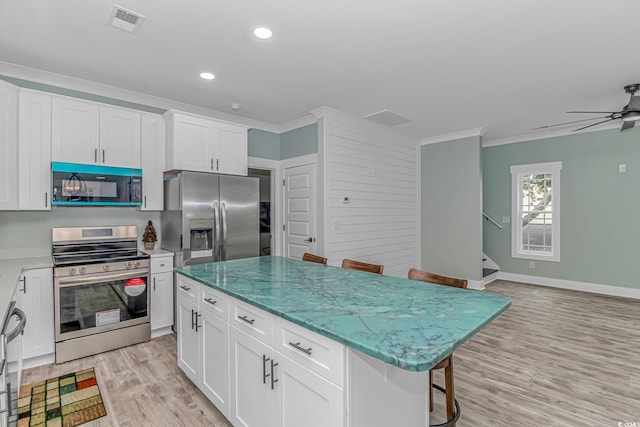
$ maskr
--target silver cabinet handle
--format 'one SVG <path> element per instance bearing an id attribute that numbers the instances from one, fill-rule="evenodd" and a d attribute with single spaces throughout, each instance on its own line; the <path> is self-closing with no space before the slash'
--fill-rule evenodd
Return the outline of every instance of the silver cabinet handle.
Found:
<path id="1" fill-rule="evenodd" d="M 97 155 L 98 149 L 96 149 L 98 148 L 94 149 L 94 163 L 98 163 L 98 157 L 97 159 L 98 153 Z"/>
<path id="2" fill-rule="evenodd" d="M 222 244 L 221 241 L 221 233 L 220 229 L 221 225 L 221 221 L 218 203 L 217 201 L 214 201 L 214 261 L 222 261 L 220 253 Z"/>
<path id="3" fill-rule="evenodd" d="M 102 153 L 102 163 L 105 163 L 105 151 L 103 148 Z"/>
<path id="4" fill-rule="evenodd" d="M 221 207 L 221 224 L 222 228 L 221 249 L 221 256 L 220 260 L 222 261 L 226 260 L 226 249 L 228 229 L 227 226 L 227 218 L 226 205 L 223 201 L 220 205 Z"/>
<path id="5" fill-rule="evenodd" d="M 216 159 L 216 169 L 218 172 L 219 168 L 219 159 Z"/>
<path id="6" fill-rule="evenodd" d="M 186 291 L 189 291 L 190 289 L 190 287 L 182 285 L 181 284 L 180 288 Z"/>
<path id="7" fill-rule="evenodd" d="M 45 207 L 48 207 L 48 192 L 45 192 Z"/>
<path id="8" fill-rule="evenodd" d="M 213 167 L 213 159 L 212 157 L 210 161 L 211 167 L 210 165 L 211 170 L 215 169 Z"/>
<path id="9" fill-rule="evenodd" d="M 294 342 L 289 342 L 289 345 L 294 348 L 308 355 L 311 355 L 312 353 L 312 347 L 306 348 L 300 346 L 300 342 L 292 343 Z"/>
<path id="10" fill-rule="evenodd" d="M 244 316 L 238 316 L 238 318 L 249 324 L 253 325 L 255 321 L 255 319 L 248 319 L 248 316 L 246 315 Z"/>
<path id="11" fill-rule="evenodd" d="M 215 305 L 217 302 L 217 300 L 213 300 L 210 298 L 205 298 L 204 301 L 212 305 Z"/>
<path id="12" fill-rule="evenodd" d="M 266 380 L 270 375 L 270 374 L 266 372 L 266 362 L 270 360 L 270 358 L 266 357 L 267 356 L 263 354 L 262 358 L 263 360 L 263 384 L 266 384 Z"/>
<path id="13" fill-rule="evenodd" d="M 25 295 L 26 293 L 26 276 L 24 276 L 18 281 L 23 282 L 23 288 L 21 290 Z"/>
<path id="14" fill-rule="evenodd" d="M 195 321 L 194 319 L 195 315 L 196 312 L 192 309 L 191 310 L 192 314 L 191 319 L 191 324 L 192 322 L 191 326 L 192 330 L 194 329 Z"/>
<path id="15" fill-rule="evenodd" d="M 156 279 L 154 276 L 153 281 L 153 289 L 155 292 L 156 288 Z"/>
<path id="16" fill-rule="evenodd" d="M 196 312 L 195 319 L 195 331 L 198 332 L 198 329 L 201 328 L 202 328 L 202 326 L 198 324 L 198 320 L 202 315 L 200 313 Z"/>
<path id="17" fill-rule="evenodd" d="M 275 387 L 275 383 L 278 382 L 278 379 L 275 379 L 274 376 L 274 369 L 277 365 L 278 367 L 278 363 L 274 363 L 273 358 L 271 361 L 271 370 L 270 374 L 271 380 L 271 388 L 273 391 Z"/>
<path id="18" fill-rule="evenodd" d="M 144 208 L 146 208 L 147 204 L 147 197 L 145 194 L 144 199 Z"/>

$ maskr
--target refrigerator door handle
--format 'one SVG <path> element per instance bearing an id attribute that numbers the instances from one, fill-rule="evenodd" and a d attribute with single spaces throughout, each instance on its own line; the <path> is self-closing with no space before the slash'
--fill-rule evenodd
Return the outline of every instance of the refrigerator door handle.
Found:
<path id="1" fill-rule="evenodd" d="M 221 243 L 220 226 L 221 222 L 220 217 L 220 210 L 218 205 L 218 201 L 214 201 L 214 242 L 213 246 L 214 254 L 214 260 L 215 262 L 223 260 L 221 256 Z"/>
<path id="2" fill-rule="evenodd" d="M 221 202 L 221 210 L 222 228 L 221 251 L 221 260 L 226 260 L 226 254 L 227 232 L 227 225 L 226 204 L 223 202 Z"/>

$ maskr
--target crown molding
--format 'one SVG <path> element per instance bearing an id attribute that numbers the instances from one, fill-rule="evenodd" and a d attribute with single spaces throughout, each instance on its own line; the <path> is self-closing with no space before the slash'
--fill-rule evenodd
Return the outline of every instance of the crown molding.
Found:
<path id="1" fill-rule="evenodd" d="M 565 136 L 596 132 L 606 130 L 620 128 L 620 122 L 611 121 L 612 123 L 600 125 L 597 129 L 593 129 L 577 132 L 576 132 L 571 129 L 563 129 L 535 132 L 516 136 L 494 139 L 483 139 L 482 147 L 488 147 L 530 141 Z"/>
<path id="2" fill-rule="evenodd" d="M 316 124 L 318 120 L 311 112 L 301 117 L 282 124 L 278 126 L 278 131 L 277 133 L 281 134 L 287 132 L 307 126 L 312 124 Z"/>
<path id="3" fill-rule="evenodd" d="M 482 127 L 475 128 L 444 134 L 426 138 L 421 141 L 419 145 L 427 145 L 442 142 L 478 136 L 483 137 L 484 131 Z"/>

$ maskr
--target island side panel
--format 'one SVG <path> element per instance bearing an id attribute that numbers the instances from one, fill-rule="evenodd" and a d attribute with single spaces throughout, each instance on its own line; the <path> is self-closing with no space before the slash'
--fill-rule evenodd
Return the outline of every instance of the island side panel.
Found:
<path id="1" fill-rule="evenodd" d="M 347 358 L 347 395 L 348 423 L 349 427 L 386 427 L 398 425 L 406 426 L 429 427 L 429 414 L 428 371 L 420 372 L 407 371 L 385 363 L 356 350 L 348 348 L 346 352 Z"/>

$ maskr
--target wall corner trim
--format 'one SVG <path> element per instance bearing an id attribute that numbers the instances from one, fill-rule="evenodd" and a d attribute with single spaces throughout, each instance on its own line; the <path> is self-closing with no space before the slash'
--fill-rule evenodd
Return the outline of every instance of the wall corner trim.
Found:
<path id="1" fill-rule="evenodd" d="M 599 294 L 611 296 L 623 297 L 635 299 L 640 299 L 640 289 L 629 288 L 610 285 L 599 284 L 552 278 L 519 274 L 503 272 L 498 272 L 498 279 L 503 280 L 551 287 Z"/>
<path id="2" fill-rule="evenodd" d="M 477 136 L 483 136 L 484 132 L 483 127 L 477 127 L 479 128 L 474 128 L 451 133 L 434 136 L 423 139 L 420 143 L 420 145 L 425 145 L 448 141 L 460 139 Z"/>

